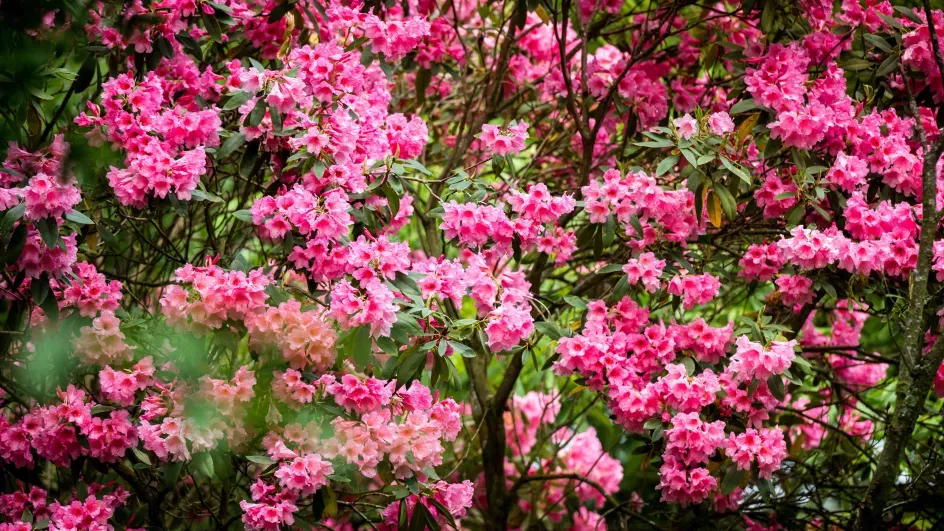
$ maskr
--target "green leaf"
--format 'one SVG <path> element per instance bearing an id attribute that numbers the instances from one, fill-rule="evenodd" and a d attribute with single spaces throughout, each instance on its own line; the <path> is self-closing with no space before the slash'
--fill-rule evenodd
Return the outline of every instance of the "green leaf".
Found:
<path id="1" fill-rule="evenodd" d="M 643 427 L 648 430 L 652 430 L 663 426 L 662 420 L 657 418 L 653 418 L 645 422 Z"/>
<path id="2" fill-rule="evenodd" d="M 757 108 L 757 106 L 753 98 L 749 98 L 740 101 L 734 104 L 729 111 L 731 115 L 738 114 Z"/>
<path id="3" fill-rule="evenodd" d="M 727 218 L 732 221 L 737 218 L 737 207 L 735 199 L 727 188 L 723 186 L 716 186 L 713 190 L 720 200 L 721 206 Z"/>
<path id="4" fill-rule="evenodd" d="M 191 193 L 194 198 L 199 201 L 207 201 L 211 202 L 220 203 L 224 202 L 224 200 L 218 196 L 209 192 L 204 191 L 199 189 L 194 189 Z"/>
<path id="5" fill-rule="evenodd" d="M 216 152 L 215 157 L 219 162 L 238 149 L 246 142 L 245 136 L 241 133 L 234 133 L 226 140 Z"/>
<path id="6" fill-rule="evenodd" d="M 219 22 L 215 16 L 207 14 L 201 10 L 201 18 L 205 27 L 205 28 L 215 42 L 220 43 L 222 42 L 222 31 Z"/>
<path id="7" fill-rule="evenodd" d="M 891 53 L 894 49 L 887 43 L 883 37 L 877 34 L 866 33 L 863 34 L 863 38 L 870 43 L 883 51 L 887 53 Z"/>
<path id="8" fill-rule="evenodd" d="M 689 357 L 684 357 L 680 363 L 685 367 L 686 371 L 689 376 L 694 376 L 696 368 L 695 363 L 693 359 Z"/>
<path id="9" fill-rule="evenodd" d="M 14 230 L 4 252 L 4 264 L 9 265 L 15 263 L 21 255 L 26 243 L 28 233 L 27 226 L 21 223 Z"/>
<path id="10" fill-rule="evenodd" d="M 90 218 L 83 214 L 77 211 L 73 211 L 65 214 L 65 218 L 70 221 L 84 225 L 93 225 L 94 223 Z"/>
<path id="11" fill-rule="evenodd" d="M 258 127 L 263 119 L 268 106 L 264 97 L 259 97 L 253 108 L 242 124 L 248 127 Z"/>
<path id="12" fill-rule="evenodd" d="M 767 381 L 768 387 L 772 395 L 779 400 L 783 400 L 785 396 L 786 392 L 785 387 L 783 383 L 783 378 L 779 375 L 771 375 Z"/>
<path id="13" fill-rule="evenodd" d="M 547 321 L 539 321 L 534 325 L 538 332 L 552 340 L 557 340 L 564 336 L 559 327 L 554 323 Z"/>
<path id="14" fill-rule="evenodd" d="M 6 211 L 0 221 L 0 237 L 13 227 L 14 223 L 22 218 L 25 212 L 25 202 L 22 202 Z"/>
<path id="15" fill-rule="evenodd" d="M 660 176 L 666 173 L 673 167 L 678 163 L 678 156 L 672 155 L 662 160 L 658 165 L 656 171 L 656 176 Z"/>
<path id="16" fill-rule="evenodd" d="M 262 465 L 267 466 L 267 467 L 277 462 L 266 456 L 259 456 L 253 455 L 255 456 L 247 456 L 246 459 L 251 462 Z"/>
<path id="17" fill-rule="evenodd" d="M 732 466 L 727 472 L 724 477 L 721 484 L 722 492 L 725 496 L 730 495 L 742 482 L 746 476 L 747 471 L 739 470 L 736 466 Z"/>
<path id="18" fill-rule="evenodd" d="M 34 304 L 39 306 L 44 303 L 50 291 L 49 279 L 44 273 L 39 279 L 35 279 L 31 282 L 30 289 L 30 294 Z"/>
<path id="19" fill-rule="evenodd" d="M 136 447 L 132 447 L 132 451 L 139 461 L 140 461 L 146 465 L 151 466 L 152 464 L 150 459 L 148 455 L 143 451 Z"/>
<path id="20" fill-rule="evenodd" d="M 475 357 L 475 352 L 471 348 L 464 344 L 459 342 L 449 341 L 448 345 L 452 347 L 454 351 L 458 353 L 463 357 Z"/>
<path id="21" fill-rule="evenodd" d="M 163 484 L 166 489 L 171 489 L 176 486 L 183 464 L 184 463 L 178 461 L 176 462 L 170 462 L 163 466 Z"/>
<path id="22" fill-rule="evenodd" d="M 193 456 L 193 463 L 197 471 L 198 471 L 207 478 L 213 478 L 215 473 L 214 465 L 212 455 L 208 452 L 203 452 Z"/>
<path id="23" fill-rule="evenodd" d="M 252 215 L 250 210 L 246 209 L 235 211 L 232 216 L 241 221 L 252 223 L 253 220 Z"/>
<path id="24" fill-rule="evenodd" d="M 752 181 L 750 175 L 738 166 L 733 163 L 723 156 L 719 156 L 720 159 L 724 167 L 733 174 L 749 185 L 751 185 Z"/>
<path id="25" fill-rule="evenodd" d="M 585 301 L 578 297 L 574 296 L 566 296 L 563 300 L 570 305 L 575 308 L 583 310 L 587 310 L 587 305 Z"/>
<path id="26" fill-rule="evenodd" d="M 352 341 L 352 347 L 355 366 L 357 369 L 363 371 L 372 359 L 371 351 L 372 347 L 372 341 L 370 335 L 370 325 L 362 325 L 355 330 Z"/>
<path id="27" fill-rule="evenodd" d="M 48 218 L 42 218 L 37 222 L 35 223 L 47 248 L 51 249 L 57 245 L 59 238 L 59 227 L 55 220 L 47 217 Z"/>
<path id="28" fill-rule="evenodd" d="M 400 198 L 389 182 L 388 182 L 383 185 L 382 189 L 387 200 L 389 208 L 390 208 L 391 216 L 395 216 L 399 212 L 400 202 Z"/>

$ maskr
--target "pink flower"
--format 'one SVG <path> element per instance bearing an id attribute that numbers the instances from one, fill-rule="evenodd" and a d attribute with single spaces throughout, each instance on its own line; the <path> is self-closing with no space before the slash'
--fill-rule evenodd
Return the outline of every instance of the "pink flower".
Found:
<path id="1" fill-rule="evenodd" d="M 509 127 L 505 128 L 495 125 L 489 124 L 484 124 L 479 139 L 486 148 L 496 155 L 501 156 L 518 153 L 525 149 L 525 143 L 528 138 L 528 132 L 529 124 L 523 120 L 519 122 L 513 122 Z"/>
<path id="2" fill-rule="evenodd" d="M 698 122 L 690 114 L 686 113 L 683 117 L 674 119 L 673 123 L 676 129 L 678 136 L 683 139 L 688 140 L 698 134 L 699 129 Z"/>
<path id="3" fill-rule="evenodd" d="M 722 111 L 720 112 L 713 113 L 708 116 L 708 123 L 711 133 L 719 136 L 734 131 L 734 123 L 728 113 Z"/>

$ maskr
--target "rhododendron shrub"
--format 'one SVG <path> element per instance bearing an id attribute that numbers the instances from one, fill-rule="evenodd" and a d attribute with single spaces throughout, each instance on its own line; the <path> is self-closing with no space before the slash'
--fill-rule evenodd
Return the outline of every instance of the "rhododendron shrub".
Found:
<path id="1" fill-rule="evenodd" d="M 944 333 L 944 134 L 944 12 L 927 0 L 899 6 L 888 0 L 629 1 L 617 0 L 190 1 L 48 0 L 3 2 L 0 24 L 0 530 L 327 529 L 932 529 L 944 526 L 940 502 Z"/>

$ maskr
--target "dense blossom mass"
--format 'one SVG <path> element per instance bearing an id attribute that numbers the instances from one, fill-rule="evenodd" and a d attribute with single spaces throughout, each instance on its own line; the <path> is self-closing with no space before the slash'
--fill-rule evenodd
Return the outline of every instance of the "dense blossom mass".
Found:
<path id="1" fill-rule="evenodd" d="M 0 75 L 3 148 L 0 190 L 0 531 L 192 529 L 625 529 L 930 529 L 940 527 L 940 401 L 944 394 L 944 235 L 944 134 L 944 11 L 877 0 L 721 2 L 454 0 L 252 2 L 80 0 L 12 6 L 0 12 Z"/>

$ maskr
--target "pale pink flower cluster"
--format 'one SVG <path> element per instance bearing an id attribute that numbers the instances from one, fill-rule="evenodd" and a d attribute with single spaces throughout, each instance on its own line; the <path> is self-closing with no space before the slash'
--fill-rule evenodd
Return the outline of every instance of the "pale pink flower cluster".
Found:
<path id="1" fill-rule="evenodd" d="M 118 309 L 118 304 L 122 296 L 122 284 L 118 281 L 108 281 L 106 277 L 98 271 L 93 264 L 86 262 L 79 262 L 74 265 L 73 270 L 74 277 L 71 279 L 71 283 L 63 286 L 61 294 L 58 298 L 60 302 L 60 308 L 76 307 L 83 317 L 93 317 L 106 310 L 113 312 Z"/>
<path id="2" fill-rule="evenodd" d="M 732 357 L 728 370 L 735 375 L 736 381 L 743 381 L 753 379 L 765 380 L 774 375 L 779 375 L 789 368 L 795 356 L 794 347 L 797 341 L 781 342 L 777 341 L 771 342 L 769 349 L 758 343 L 750 341 L 747 336 L 739 336 L 736 341 L 737 350 Z"/>
<path id="3" fill-rule="evenodd" d="M 365 414 L 358 420 L 347 420 L 340 418 L 333 420 L 334 436 L 323 442 L 322 455 L 330 459 L 338 458 L 348 463 L 355 464 L 363 475 L 370 478 L 377 476 L 376 468 L 385 457 L 392 466 L 394 475 L 400 479 L 419 474 L 421 479 L 425 477 L 424 469 L 442 464 L 443 441 L 454 441 L 461 428 L 458 404 L 449 398 L 434 403 L 429 390 L 415 381 L 409 392 L 414 396 L 408 400 L 396 395 L 390 401 L 400 407 L 382 408 Z"/>
<path id="4" fill-rule="evenodd" d="M 668 327 L 668 335 L 674 342 L 676 348 L 682 351 L 690 351 L 698 361 L 709 363 L 716 363 L 727 354 L 729 348 L 733 338 L 733 323 L 729 323 L 723 327 L 713 327 L 708 325 L 703 318 L 698 317 L 688 324 L 673 324 Z"/>
<path id="5" fill-rule="evenodd" d="M 152 359 L 149 355 L 134 365 L 129 372 L 116 370 L 107 365 L 99 373 L 99 385 L 104 398 L 125 407 L 131 406 L 134 402 L 136 393 L 147 388 L 154 383 L 153 377 L 155 370 Z"/>
<path id="6" fill-rule="evenodd" d="M 119 328 L 120 321 L 111 310 L 103 310 L 99 316 L 94 319 L 91 326 L 82 327 L 78 338 L 74 341 L 75 355 L 84 363 L 100 365 L 106 365 L 118 363 L 132 359 L 132 352 L 134 347 L 129 346 L 125 341 L 125 336 Z"/>
<path id="7" fill-rule="evenodd" d="M 273 396 L 280 401 L 287 404 L 294 409 L 299 409 L 302 405 L 312 402 L 319 388 L 316 384 L 321 383 L 318 381 L 311 383 L 306 382 L 301 372 L 293 369 L 287 369 L 284 371 L 274 371 L 273 375 L 272 388 Z M 322 378 L 330 377 L 330 375 L 326 375 Z"/>
<path id="8" fill-rule="evenodd" d="M 50 277 L 60 277 L 66 274 L 76 262 L 78 249 L 75 233 L 60 237 L 63 246 L 57 245 L 50 248 L 46 246 L 38 230 L 32 226 L 27 227 L 27 240 L 16 264 L 16 268 L 24 271 L 28 278 L 39 278 L 43 273 L 47 273 Z"/>
<path id="9" fill-rule="evenodd" d="M 562 464 L 562 469 L 593 481 L 602 487 L 607 494 L 612 495 L 619 492 L 624 470 L 620 461 L 608 454 L 603 448 L 594 428 L 590 428 L 571 437 L 560 450 L 559 457 Z M 589 501 L 598 508 L 602 508 L 605 503 L 604 495 L 593 487 L 582 482 L 577 485 L 575 492 L 580 499 Z"/>
<path id="10" fill-rule="evenodd" d="M 749 281 L 770 281 L 776 274 L 780 272 L 784 264 L 784 260 L 776 242 L 771 242 L 766 244 L 751 244 L 743 256 L 737 264 L 743 268 L 737 275 Z"/>
<path id="11" fill-rule="evenodd" d="M 404 159 L 412 159 L 417 157 L 421 154 L 427 143 L 429 138 L 426 122 L 420 117 L 414 116 L 408 120 L 402 113 L 388 115 L 385 124 L 385 129 L 390 151 L 394 156 Z"/>
<path id="12" fill-rule="evenodd" d="M 534 329 L 532 316 L 527 305 L 501 304 L 486 316 L 487 323 L 485 329 L 488 345 L 491 351 L 496 353 L 510 350 L 531 334 Z"/>
<path id="13" fill-rule="evenodd" d="M 267 238 L 280 239 L 288 232 L 296 229 L 302 236 L 319 237 L 335 240 L 348 234 L 352 219 L 348 211 L 350 207 L 347 194 L 339 188 L 335 188 L 318 195 L 314 194 L 301 185 L 295 185 L 292 189 L 278 196 L 264 196 L 256 201 L 251 209 L 254 224 L 260 227 Z"/>
<path id="14" fill-rule="evenodd" d="M 582 189 L 585 204 L 584 209 L 589 215 L 591 223 L 604 223 L 611 213 L 625 228 L 627 235 L 634 235 L 634 230 L 630 220 L 635 215 L 643 225 L 644 234 L 635 234 L 643 246 L 657 241 L 657 230 L 667 241 L 678 242 L 684 241 L 697 231 L 698 223 L 694 215 L 694 195 L 686 189 L 678 190 L 667 190 L 662 188 L 654 178 L 642 172 L 630 173 L 622 176 L 618 170 L 610 169 L 604 173 L 602 183 L 593 181 Z"/>
<path id="15" fill-rule="evenodd" d="M 725 453 L 730 457 L 740 470 L 750 470 L 752 463 L 757 462 L 760 478 L 770 479 L 773 472 L 779 469 L 781 463 L 787 454 L 787 450 L 783 432 L 776 428 L 767 428 L 759 430 L 748 428 L 744 433 L 738 434 L 731 433 L 724 443 Z"/>
<path id="16" fill-rule="evenodd" d="M 639 254 L 638 258 L 630 258 L 622 268 L 623 272 L 627 274 L 629 284 L 636 285 L 641 281 L 646 290 L 653 294 L 661 288 L 661 282 L 660 278 L 663 270 L 666 264 L 665 260 L 656 259 L 655 255 L 651 252 Z"/>
<path id="17" fill-rule="evenodd" d="M 396 319 L 397 307 L 394 303 L 394 293 L 378 279 L 374 278 L 362 283 L 359 289 L 346 280 L 339 281 L 332 290 L 329 315 L 336 320 L 345 329 L 353 328 L 366 325 L 370 327 L 370 333 L 372 337 L 388 336 L 391 328 Z"/>
<path id="18" fill-rule="evenodd" d="M 325 391 L 333 397 L 335 402 L 346 410 L 361 415 L 377 411 L 388 404 L 394 392 L 395 382 L 379 380 L 372 377 L 360 378 L 351 374 L 344 374 L 339 381 L 333 381 L 325 385 Z"/>
<path id="19" fill-rule="evenodd" d="M 197 333 L 205 333 L 221 327 L 226 320 L 241 320 L 250 314 L 262 311 L 267 297 L 265 289 L 272 281 L 261 268 L 253 270 L 247 274 L 241 271 L 226 271 L 215 265 L 196 267 L 189 264 L 175 271 L 175 281 L 191 285 L 188 289 L 173 283 L 165 289 L 160 301 L 162 312 L 170 325 L 191 330 Z"/>
<path id="20" fill-rule="evenodd" d="M 696 376 L 689 376 L 684 365 L 680 364 L 666 364 L 666 374 L 657 381 L 655 389 L 664 399 L 668 405 L 682 412 L 696 412 L 715 401 L 715 395 L 721 388 L 717 375 L 709 369 L 704 370 Z"/>
<path id="21" fill-rule="evenodd" d="M 296 492 L 301 496 L 310 496 L 328 483 L 328 476 L 334 472 L 331 462 L 324 460 L 317 452 L 294 458 L 291 462 L 282 462 L 274 475 L 282 487 Z"/>
<path id="22" fill-rule="evenodd" d="M 261 347 L 273 344 L 293 369 L 304 369 L 309 366 L 319 370 L 324 370 L 333 365 L 336 358 L 335 345 L 336 335 L 333 329 L 325 323 L 322 313 L 315 310 L 301 311 L 301 303 L 291 298 L 277 307 L 267 307 L 262 313 L 251 313 L 247 315 L 245 322 L 250 335 L 250 345 Z"/>
<path id="23" fill-rule="evenodd" d="M 810 278 L 800 275 L 785 275 L 780 276 L 775 282 L 781 296 L 781 301 L 784 305 L 798 309 L 812 302 L 814 298 L 813 286 L 813 282 Z"/>
<path id="24" fill-rule="evenodd" d="M 677 118 L 673 120 L 673 124 L 679 137 L 685 140 L 688 140 L 699 134 L 699 126 L 698 121 L 689 114 L 687 112 L 683 117 Z"/>
<path id="25" fill-rule="evenodd" d="M 104 131 L 113 145 L 126 151 L 125 169 L 111 168 L 107 175 L 110 185 L 121 203 L 138 208 L 146 207 L 148 195 L 163 198 L 172 193 L 182 200 L 189 200 L 201 177 L 207 171 L 205 148 L 219 146 L 218 130 L 221 125 L 218 108 L 213 107 L 203 110 L 191 110 L 172 102 L 157 72 L 150 72 L 138 83 L 132 74 L 125 73 L 103 83 L 102 107 L 87 101 L 88 111 L 76 118 L 76 124 L 85 127 L 94 127 L 93 132 Z"/>
<path id="26" fill-rule="evenodd" d="M 503 127 L 491 124 L 483 124 L 481 133 L 479 136 L 480 143 L 489 151 L 495 155 L 502 156 L 519 153 L 525 149 L 527 140 L 529 136 L 528 132 L 529 124 L 524 121 L 512 122 L 508 127 Z"/>
<path id="27" fill-rule="evenodd" d="M 708 116 L 708 123 L 711 133 L 717 135 L 721 136 L 727 133 L 733 132 L 735 124 L 730 116 L 727 112 L 722 111 L 720 112 L 713 113 Z"/>
<path id="28" fill-rule="evenodd" d="M 82 199 L 74 179 L 39 173 L 31 178 L 22 193 L 26 208 L 24 215 L 26 219 L 34 221 L 44 218 L 52 218 L 60 223 L 63 215 L 72 211 L 74 206 Z"/>
<path id="29" fill-rule="evenodd" d="M 512 455 L 528 455 L 537 440 L 537 434 L 541 425 L 552 424 L 561 408 L 561 402 L 551 395 L 535 391 L 531 391 L 522 396 L 513 395 L 510 410 L 504 413 L 504 423 L 506 436 Z"/>
<path id="30" fill-rule="evenodd" d="M 368 38 L 374 53 L 382 53 L 389 61 L 398 61 L 419 45 L 423 38 L 430 34 L 430 25 L 425 18 L 416 16 L 403 20 L 393 20 L 386 22 L 371 14 L 367 14 L 363 23 L 364 35 Z"/>
<path id="31" fill-rule="evenodd" d="M 709 423 L 702 421 L 696 413 L 678 413 L 672 420 L 672 426 L 665 431 L 666 445 L 663 457 L 664 463 L 660 468 L 660 482 L 656 488 L 662 491 L 662 500 L 669 502 L 679 503 L 684 506 L 690 503 L 699 503 L 714 493 L 717 488 L 717 481 L 704 466 L 724 441 L 724 422 L 719 420 Z"/>
<path id="32" fill-rule="evenodd" d="M 685 309 L 690 309 L 697 305 L 702 305 L 708 303 L 718 294 L 721 284 L 719 280 L 714 276 L 708 273 L 701 274 L 684 274 L 675 276 L 668 282 L 667 293 L 682 297 L 683 305 Z"/>
<path id="33" fill-rule="evenodd" d="M 754 197 L 758 205 L 764 209 L 763 215 L 765 219 L 771 219 L 778 218 L 782 216 L 797 204 L 797 189 L 796 185 L 791 178 L 781 178 L 775 175 L 769 175 L 765 180 L 760 188 L 754 192 Z"/>

